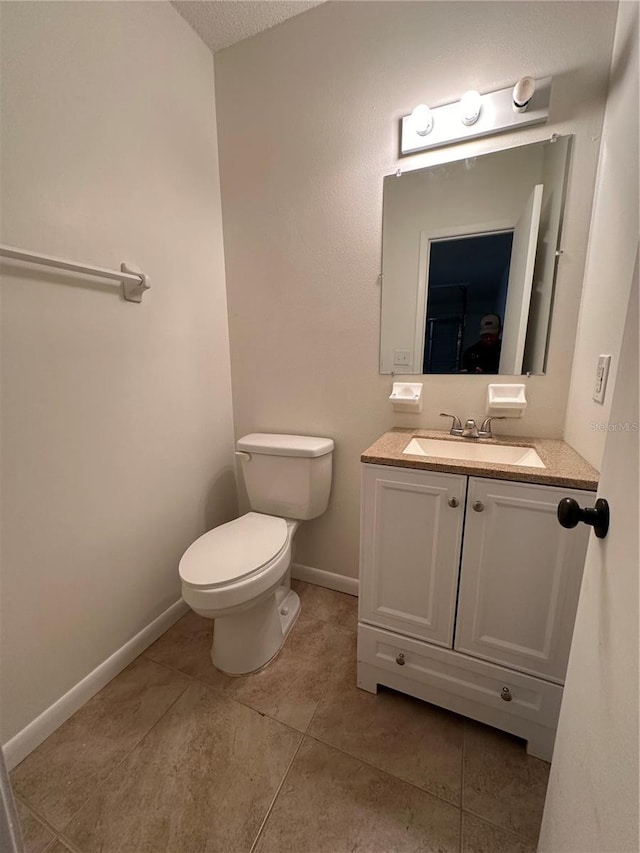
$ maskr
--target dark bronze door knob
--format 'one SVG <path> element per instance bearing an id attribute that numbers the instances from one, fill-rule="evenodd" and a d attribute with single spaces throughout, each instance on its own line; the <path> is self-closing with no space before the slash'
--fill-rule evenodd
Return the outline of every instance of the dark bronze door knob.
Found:
<path id="1" fill-rule="evenodd" d="M 566 528 L 573 528 L 580 522 L 593 526 L 597 538 L 606 538 L 609 526 L 609 504 L 604 498 L 597 498 L 594 508 L 581 508 L 573 498 L 564 498 L 559 502 L 557 510 L 558 519 L 561 525 Z"/>

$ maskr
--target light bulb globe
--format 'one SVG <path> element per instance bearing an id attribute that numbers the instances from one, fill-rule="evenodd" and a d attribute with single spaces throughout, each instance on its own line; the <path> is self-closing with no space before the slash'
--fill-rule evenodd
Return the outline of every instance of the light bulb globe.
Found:
<path id="1" fill-rule="evenodd" d="M 476 123 L 479 117 L 482 105 L 482 96 L 475 90 L 470 90 L 465 92 L 460 100 L 460 115 L 462 123 L 466 126 L 470 126 Z"/>
<path id="2" fill-rule="evenodd" d="M 425 136 L 429 134 L 433 127 L 433 117 L 432 112 L 428 106 L 424 104 L 418 104 L 413 110 L 411 114 L 411 119 L 413 127 L 416 133 L 421 136 Z"/>

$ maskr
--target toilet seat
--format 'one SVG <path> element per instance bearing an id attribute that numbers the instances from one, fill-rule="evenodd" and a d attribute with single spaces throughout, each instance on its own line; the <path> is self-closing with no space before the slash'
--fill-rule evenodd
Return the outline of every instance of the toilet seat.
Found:
<path id="1" fill-rule="evenodd" d="M 198 590 L 211 590 L 246 579 L 258 573 L 266 566 L 280 556 L 289 544 L 288 522 L 283 518 L 253 512 L 249 512 L 241 517 L 211 530 L 200 537 L 187 549 L 179 564 L 179 573 L 183 584 Z"/>

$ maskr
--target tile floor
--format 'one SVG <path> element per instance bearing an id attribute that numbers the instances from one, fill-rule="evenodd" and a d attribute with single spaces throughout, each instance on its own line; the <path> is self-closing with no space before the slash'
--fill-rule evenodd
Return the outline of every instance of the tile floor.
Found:
<path id="1" fill-rule="evenodd" d="M 534 853 L 547 785 L 548 764 L 527 756 L 522 741 L 433 706 L 381 688 L 377 697 L 355 688 L 356 598 L 295 581 L 303 609 L 283 650 L 270 666 L 256 675 L 231 679 L 214 670 L 209 659 L 212 623 L 190 612 L 53 734 L 12 772 L 28 853 L 247 853 L 405 853 Z"/>

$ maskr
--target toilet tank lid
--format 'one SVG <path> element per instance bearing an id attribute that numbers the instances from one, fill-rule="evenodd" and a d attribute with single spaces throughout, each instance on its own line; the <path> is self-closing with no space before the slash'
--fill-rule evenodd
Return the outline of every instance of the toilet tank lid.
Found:
<path id="1" fill-rule="evenodd" d="M 269 455 L 316 457 L 325 455 L 333 451 L 334 443 L 332 439 L 317 437 L 293 435 L 255 433 L 240 438 L 237 443 L 237 449 L 241 451 L 258 453 Z"/>

